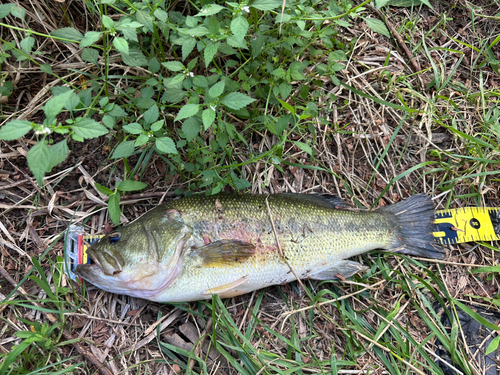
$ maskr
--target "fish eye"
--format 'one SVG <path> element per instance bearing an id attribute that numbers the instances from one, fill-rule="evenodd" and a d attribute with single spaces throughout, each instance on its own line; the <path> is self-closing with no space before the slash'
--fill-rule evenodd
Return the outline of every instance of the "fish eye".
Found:
<path id="1" fill-rule="evenodd" d="M 108 240 L 110 244 L 115 244 L 120 240 L 121 234 L 117 232 L 116 232 L 108 235 Z"/>

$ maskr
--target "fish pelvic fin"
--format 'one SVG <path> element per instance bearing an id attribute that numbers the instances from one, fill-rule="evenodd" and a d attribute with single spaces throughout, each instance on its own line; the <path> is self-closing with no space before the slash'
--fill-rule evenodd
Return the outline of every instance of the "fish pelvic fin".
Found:
<path id="1" fill-rule="evenodd" d="M 239 291 L 235 289 L 246 281 L 248 276 L 246 275 L 230 283 L 222 285 L 212 288 L 208 289 L 201 294 L 206 295 L 211 295 L 216 294 L 223 298 L 228 298 L 239 295 L 245 293 L 245 291 Z"/>
<path id="2" fill-rule="evenodd" d="M 394 226 L 396 234 L 394 243 L 387 250 L 404 254 L 436 259 L 443 259 L 446 255 L 446 250 L 434 240 L 433 232 L 435 231 L 435 215 L 434 204 L 429 196 L 423 194 L 418 194 L 398 203 L 376 209 L 376 211 L 387 215 Z"/>

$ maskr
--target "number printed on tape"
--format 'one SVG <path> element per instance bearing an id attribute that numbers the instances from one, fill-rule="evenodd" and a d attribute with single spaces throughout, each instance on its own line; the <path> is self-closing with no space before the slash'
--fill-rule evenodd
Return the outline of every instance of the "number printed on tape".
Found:
<path id="1" fill-rule="evenodd" d="M 500 240 L 500 208 L 491 208 L 463 207 L 465 208 L 443 210 L 437 211 L 435 223 L 437 224 L 437 230 L 434 234 L 435 240 L 443 244 L 452 244 L 479 241 L 493 241 Z"/>

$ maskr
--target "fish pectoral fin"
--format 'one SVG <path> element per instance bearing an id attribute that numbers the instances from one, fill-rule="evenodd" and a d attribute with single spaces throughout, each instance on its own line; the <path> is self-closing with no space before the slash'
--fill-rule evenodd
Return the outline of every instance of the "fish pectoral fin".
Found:
<path id="1" fill-rule="evenodd" d="M 364 266 L 359 263 L 354 261 L 344 260 L 334 266 L 309 275 L 309 279 L 321 280 L 325 280 L 338 279 L 340 276 L 346 278 L 350 277 L 357 273 L 367 270 L 369 267 Z"/>
<path id="2" fill-rule="evenodd" d="M 232 282 L 227 284 L 221 285 L 220 286 L 208 289 L 201 294 L 208 295 L 217 294 L 223 298 L 227 298 L 240 294 L 245 293 L 243 292 L 234 291 L 234 289 L 246 281 L 248 276 L 246 275 Z"/>
<path id="3" fill-rule="evenodd" d="M 216 267 L 227 266 L 244 262 L 256 253 L 256 248 L 253 244 L 237 240 L 220 240 L 200 247 L 196 249 L 197 254 L 201 257 L 204 267 Z"/>

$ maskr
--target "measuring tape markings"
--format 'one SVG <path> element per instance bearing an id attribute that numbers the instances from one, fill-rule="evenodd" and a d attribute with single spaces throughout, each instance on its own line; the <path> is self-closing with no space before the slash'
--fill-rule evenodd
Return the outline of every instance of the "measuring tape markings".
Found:
<path id="1" fill-rule="evenodd" d="M 442 210 L 436 211 L 436 217 L 435 222 L 437 225 L 437 230 L 433 234 L 436 241 L 445 244 L 452 244 L 476 241 L 493 241 L 500 240 L 500 209 L 496 208 L 480 207 L 462 207 L 464 208 Z"/>

